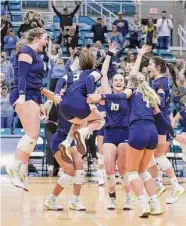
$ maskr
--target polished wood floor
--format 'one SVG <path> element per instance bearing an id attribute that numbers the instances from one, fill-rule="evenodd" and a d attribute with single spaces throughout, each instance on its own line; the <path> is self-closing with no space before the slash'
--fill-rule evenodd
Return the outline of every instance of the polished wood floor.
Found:
<path id="1" fill-rule="evenodd" d="M 124 194 L 123 194 L 121 185 L 117 185 L 117 200 L 118 206 L 116 211 L 109 211 L 106 209 L 107 205 L 107 189 L 104 187 L 99 187 L 94 183 L 85 183 L 82 189 L 81 200 L 87 208 L 87 212 L 79 212 L 68 210 L 68 198 L 70 198 L 72 190 L 70 189 L 62 194 L 59 199 L 60 204 L 65 207 L 65 211 L 49 211 L 44 209 L 43 204 L 46 197 L 50 194 L 57 179 L 58 178 L 29 178 L 29 192 L 24 192 L 10 184 L 7 176 L 1 176 L 1 214 L 2 226 L 186 226 L 186 194 L 183 195 L 178 202 L 172 205 L 166 205 L 165 200 L 170 191 L 170 187 L 166 181 L 164 182 L 168 189 L 161 197 L 161 202 L 164 210 L 164 214 L 160 216 L 151 216 L 147 219 L 142 219 L 138 217 L 139 208 L 137 201 L 134 211 L 123 211 Z M 186 186 L 186 178 L 181 178 L 180 181 L 185 188 Z"/>

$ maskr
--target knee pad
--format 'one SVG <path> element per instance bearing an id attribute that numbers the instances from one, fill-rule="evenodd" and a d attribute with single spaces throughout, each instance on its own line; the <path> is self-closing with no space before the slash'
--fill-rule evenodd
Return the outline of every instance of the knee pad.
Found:
<path id="1" fill-rule="evenodd" d="M 163 172 L 164 171 L 165 171 L 172 166 L 170 162 L 165 155 L 161 155 L 163 156 L 160 156 L 156 158 L 155 159 L 157 163 Z"/>
<path id="2" fill-rule="evenodd" d="M 106 175 L 106 182 L 108 187 L 115 186 L 116 184 L 115 179 L 115 175 L 113 174 L 111 175 Z"/>
<path id="3" fill-rule="evenodd" d="M 151 179 L 152 178 L 149 172 L 145 171 L 145 172 L 139 174 L 140 179 L 144 182 L 143 183 Z"/>
<path id="4" fill-rule="evenodd" d="M 98 157 L 98 165 L 103 165 L 104 163 L 104 158 L 102 154 L 99 154 Z"/>
<path id="5" fill-rule="evenodd" d="M 100 130 L 105 124 L 105 119 L 99 119 L 101 120 L 97 120 L 95 121 L 100 122 L 100 126 L 95 130 Z"/>
<path id="6" fill-rule="evenodd" d="M 148 169 L 149 168 L 150 168 L 156 165 L 156 161 L 154 157 L 155 156 L 153 156 L 149 163 Z"/>
<path id="7" fill-rule="evenodd" d="M 71 185 L 73 181 L 73 177 L 66 174 L 62 174 L 62 176 L 58 179 L 57 183 L 63 188 L 66 189 Z"/>
<path id="8" fill-rule="evenodd" d="M 130 185 L 128 175 L 128 173 L 125 173 L 122 177 L 121 175 L 121 180 L 123 185 L 125 186 L 129 186 Z"/>
<path id="9" fill-rule="evenodd" d="M 130 184 L 132 181 L 136 179 L 140 179 L 137 171 L 131 171 L 133 172 L 128 172 L 128 178 Z"/>
<path id="10" fill-rule="evenodd" d="M 75 173 L 73 181 L 74 184 L 77 184 L 82 185 L 84 182 L 84 170 L 76 170 Z"/>
<path id="11" fill-rule="evenodd" d="M 33 151 L 36 145 L 37 141 L 37 140 L 25 134 L 21 139 L 18 144 L 17 147 L 17 148 L 23 152 L 24 152 L 30 155 Z"/>

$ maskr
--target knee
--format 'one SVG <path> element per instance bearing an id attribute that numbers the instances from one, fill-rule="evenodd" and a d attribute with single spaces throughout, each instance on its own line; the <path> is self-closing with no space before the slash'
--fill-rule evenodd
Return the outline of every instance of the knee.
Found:
<path id="1" fill-rule="evenodd" d="M 132 171 L 128 172 L 128 180 L 130 184 L 133 180 L 135 180 L 140 179 L 137 171 Z"/>
<path id="2" fill-rule="evenodd" d="M 37 139 L 33 139 L 35 138 L 28 136 L 26 133 L 21 139 L 18 144 L 17 147 L 20 151 L 24 152 L 30 155 L 33 151 L 37 143 Z"/>
<path id="3" fill-rule="evenodd" d="M 157 163 L 162 170 L 165 171 L 169 168 L 172 167 L 171 163 L 170 162 L 165 155 L 163 155 L 155 158 Z"/>
<path id="4" fill-rule="evenodd" d="M 140 179 L 144 182 L 142 183 L 144 183 L 152 178 L 149 172 L 145 171 L 140 173 L 139 174 Z"/>
<path id="5" fill-rule="evenodd" d="M 74 179 L 73 181 L 75 185 L 76 184 L 82 185 L 84 182 L 84 170 L 82 169 L 78 170 L 75 170 Z"/>
<path id="6" fill-rule="evenodd" d="M 73 176 L 69 175 L 65 173 L 66 174 L 64 174 L 59 178 L 57 182 L 62 188 L 66 189 L 72 184 L 73 180 Z"/>

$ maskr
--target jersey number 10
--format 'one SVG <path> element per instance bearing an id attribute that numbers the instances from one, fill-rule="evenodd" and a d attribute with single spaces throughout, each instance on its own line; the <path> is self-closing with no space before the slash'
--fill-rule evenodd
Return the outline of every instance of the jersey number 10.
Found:
<path id="1" fill-rule="evenodd" d="M 119 109 L 119 104 L 117 104 L 111 103 L 111 111 L 118 111 Z"/>

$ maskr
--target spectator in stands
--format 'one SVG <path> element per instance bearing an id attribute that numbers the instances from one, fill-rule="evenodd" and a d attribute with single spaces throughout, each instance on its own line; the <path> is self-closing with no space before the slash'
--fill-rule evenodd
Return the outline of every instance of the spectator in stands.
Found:
<path id="1" fill-rule="evenodd" d="M 129 37 L 130 44 L 130 48 L 140 47 L 141 38 L 142 32 L 143 34 L 143 29 L 140 23 L 138 15 L 135 15 L 134 18 L 134 23 L 130 24 L 129 29 L 130 39 Z"/>
<path id="2" fill-rule="evenodd" d="M 14 80 L 14 71 L 13 67 L 11 63 L 7 58 L 7 53 L 4 51 L 2 51 L 1 54 L 1 58 L 0 71 L 5 74 L 5 78 L 6 82 L 10 85 L 12 85 Z"/>
<path id="3" fill-rule="evenodd" d="M 157 40 L 157 30 L 156 25 L 155 25 L 152 17 L 151 16 L 148 20 L 148 23 L 146 27 L 145 28 L 145 44 L 148 45 L 153 46 L 153 48 L 156 48 Z"/>
<path id="4" fill-rule="evenodd" d="M 3 89 L 1 88 L 5 86 L 8 87 L 9 90 L 11 86 L 9 85 L 11 84 L 8 84 L 5 78 L 5 74 L 1 72 L 0 73 L 0 90 Z"/>
<path id="5" fill-rule="evenodd" d="M 166 11 L 162 11 L 162 18 L 158 19 L 157 22 L 158 41 L 158 43 L 159 49 L 163 49 L 167 50 L 170 42 L 171 29 L 173 29 L 173 24 L 171 19 L 167 18 L 167 13 Z"/>
<path id="6" fill-rule="evenodd" d="M 67 34 L 66 39 L 67 37 L 67 53 L 69 57 L 70 53 L 71 52 L 73 52 L 71 51 L 77 48 L 75 47 L 78 47 L 79 32 L 79 28 L 78 17 L 76 17 L 76 24 L 75 26 L 71 26 L 68 33 Z"/>
<path id="7" fill-rule="evenodd" d="M 95 33 L 94 34 L 93 40 L 94 44 L 96 41 L 100 41 L 102 44 L 105 43 L 105 35 L 104 37 L 105 33 L 107 33 L 108 32 L 107 27 L 107 26 L 103 24 L 103 21 L 101 17 L 98 17 L 96 21 L 96 24 L 92 25 L 91 32 Z"/>
<path id="8" fill-rule="evenodd" d="M 8 57 L 10 57 L 12 52 L 15 48 L 16 44 L 18 40 L 18 38 L 14 33 L 12 29 L 13 28 L 10 28 L 7 34 L 4 38 L 4 44 L 5 42 L 4 49 L 7 53 Z"/>
<path id="9" fill-rule="evenodd" d="M 182 69 L 179 73 L 179 74 L 177 82 L 178 87 L 181 94 L 182 95 L 186 95 L 186 69 Z"/>
<path id="10" fill-rule="evenodd" d="M 14 114 L 14 110 L 12 106 L 9 101 L 9 99 L 8 88 L 5 86 L 3 86 L 1 90 L 1 101 L 0 99 L 1 107 L 1 128 L 11 128 L 12 126 Z"/>
<path id="11" fill-rule="evenodd" d="M 59 59 L 62 55 L 62 51 L 59 44 L 52 44 L 52 40 L 50 39 L 49 38 L 48 51 L 48 56 L 49 60 L 48 65 L 48 73 L 47 77 L 50 78 L 55 64 L 56 64 L 58 58 Z"/>
<path id="12" fill-rule="evenodd" d="M 5 0 L 4 3 L 4 10 L 9 13 L 10 17 L 11 17 L 11 21 L 13 21 L 13 17 L 9 6 L 9 0 Z"/>
<path id="13" fill-rule="evenodd" d="M 91 48 L 92 52 L 93 56 L 94 54 L 94 58 L 96 61 L 96 66 L 100 65 L 100 63 L 101 65 L 103 61 L 106 56 L 106 53 L 102 46 L 101 41 L 96 41 L 95 45 Z"/>
<path id="14" fill-rule="evenodd" d="M 119 44 L 117 45 L 117 49 L 122 49 L 123 47 L 123 36 L 119 31 L 118 33 L 117 27 L 118 26 L 114 25 L 112 27 L 112 32 L 109 32 L 107 36 L 108 42 L 108 44 L 115 43 Z"/>
<path id="15" fill-rule="evenodd" d="M 62 42 L 62 37 L 66 35 L 69 31 L 69 27 L 72 26 L 73 22 L 73 18 L 77 11 L 79 10 L 81 3 L 80 1 L 77 1 L 77 3 L 76 7 L 72 13 L 70 13 L 68 12 L 68 8 L 66 7 L 64 7 L 64 12 L 63 14 L 61 13 L 55 8 L 53 0 L 51 2 L 51 4 L 53 9 L 57 16 L 59 17 L 60 21 L 60 26 L 61 30 L 59 31 L 61 31 L 59 39 L 59 44 L 63 43 Z"/>
<path id="16" fill-rule="evenodd" d="M 10 28 L 12 28 L 12 26 L 11 21 L 10 23 L 7 19 L 7 17 L 5 13 L 6 12 L 2 12 L 1 23 L 1 49 L 4 50 L 4 44 L 5 46 L 4 39 L 4 38 L 7 34 Z"/>
<path id="17" fill-rule="evenodd" d="M 124 13 L 123 12 L 119 12 L 118 15 L 118 20 L 115 20 L 113 24 L 114 25 L 116 25 L 118 29 L 118 32 L 122 33 L 124 40 L 126 40 L 126 37 L 129 31 L 129 28 L 128 21 L 123 18 L 124 17 Z"/>
<path id="18" fill-rule="evenodd" d="M 70 72 L 71 59 L 69 59 L 64 65 L 64 61 L 62 57 L 60 57 L 59 59 L 58 57 L 56 64 L 55 63 L 51 74 L 50 85 L 50 90 L 53 91 L 55 90 L 55 87 L 58 80 L 59 79 L 62 77 L 66 76 L 67 77 L 69 72 Z"/>
<path id="19" fill-rule="evenodd" d="M 133 52 L 129 51 L 128 54 L 128 56 L 126 60 L 126 67 L 128 71 L 129 69 L 129 74 L 131 70 L 132 70 L 136 60 L 136 57 Z"/>

